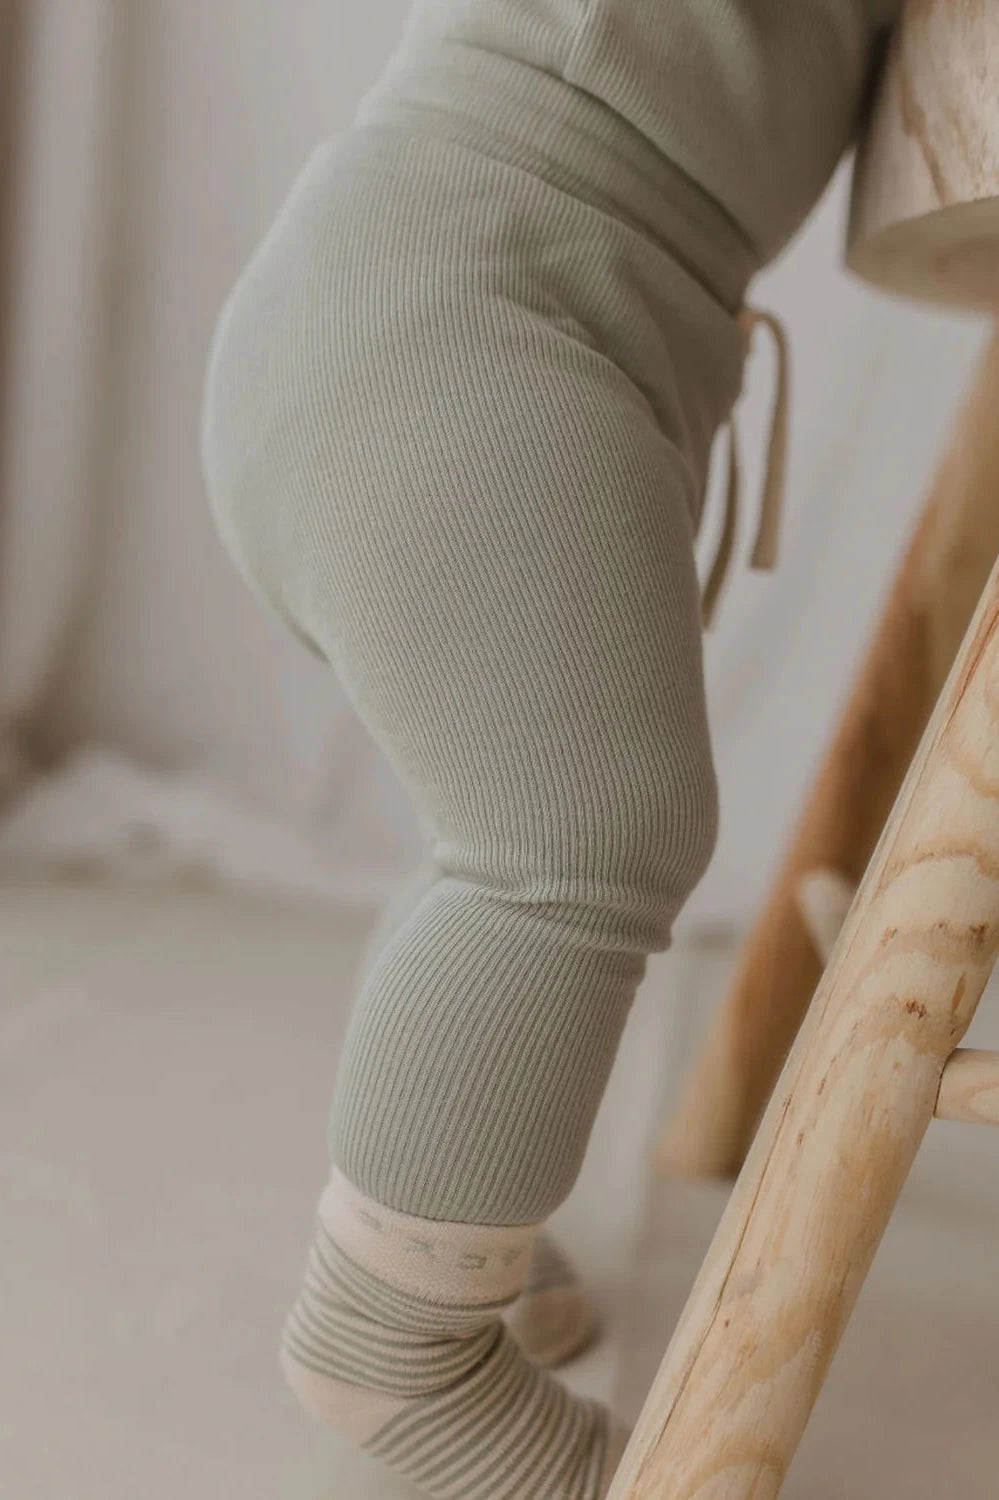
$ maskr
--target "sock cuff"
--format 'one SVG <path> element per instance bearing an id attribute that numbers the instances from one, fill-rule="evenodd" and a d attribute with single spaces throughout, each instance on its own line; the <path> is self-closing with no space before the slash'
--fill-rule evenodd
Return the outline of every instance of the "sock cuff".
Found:
<path id="1" fill-rule="evenodd" d="M 487 1304 L 515 1299 L 525 1283 L 532 1248 L 541 1223 L 496 1226 L 428 1219 L 393 1209 L 368 1196 L 334 1166 L 317 1210 L 321 1224 L 340 1250 L 362 1269 L 399 1292 L 423 1299 L 448 1303 Z"/>

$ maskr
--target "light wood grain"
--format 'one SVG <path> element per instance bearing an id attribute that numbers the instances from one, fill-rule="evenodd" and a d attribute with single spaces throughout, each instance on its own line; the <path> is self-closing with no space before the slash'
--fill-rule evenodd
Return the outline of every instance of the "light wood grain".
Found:
<path id="1" fill-rule="evenodd" d="M 993 308 L 999 304 L 999 35 L 995 0 L 909 0 L 896 33 L 856 161 L 846 261 L 858 274 L 895 292 L 943 303 Z"/>
<path id="2" fill-rule="evenodd" d="M 999 1053 L 975 1049 L 957 1049 L 946 1061 L 934 1112 L 938 1119 L 965 1123 L 999 1124 Z M 831 870 L 817 870 L 799 884 L 798 899 L 803 919 L 823 966 L 829 961 L 856 892 L 850 884 Z"/>
<path id="3" fill-rule="evenodd" d="M 999 548 L 999 331 L 993 335 L 961 413 L 941 467 L 834 736 L 800 816 L 767 901 L 741 953 L 737 970 L 662 1138 L 657 1156 L 663 1169 L 682 1175 L 735 1175 L 820 976 L 822 966 L 800 910 L 798 892 L 802 879 L 818 868 L 831 869 L 856 886 L 865 869 Z"/>
<path id="4" fill-rule="evenodd" d="M 958 1049 L 947 1062 L 943 1073 L 935 1110 L 938 1119 L 979 1124 L 999 1125 L 999 1053 L 974 1049 Z"/>
<path id="5" fill-rule="evenodd" d="M 887 1222 L 935 1107 L 944 1065 L 970 1022 L 999 948 L 999 569 L 996 565 L 927 729 L 737 1183 L 611 1489 L 608 1500 L 770 1500 L 778 1491 Z"/>
<path id="6" fill-rule="evenodd" d="M 856 892 L 855 885 L 837 872 L 820 868 L 804 876 L 798 884 L 796 895 L 798 908 L 819 960 L 823 967 L 829 960 Z"/>

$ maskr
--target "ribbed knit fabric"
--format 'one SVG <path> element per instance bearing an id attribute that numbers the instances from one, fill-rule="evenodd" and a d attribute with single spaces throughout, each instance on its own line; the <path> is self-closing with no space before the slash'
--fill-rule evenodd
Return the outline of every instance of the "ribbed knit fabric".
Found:
<path id="1" fill-rule="evenodd" d="M 543 1221 L 572 1187 L 647 953 L 666 945 L 674 915 L 706 864 L 715 838 L 716 798 L 702 688 L 699 593 L 691 549 L 711 434 L 737 392 L 744 346 L 733 318 L 691 274 L 628 224 L 512 166 L 432 136 L 401 137 L 381 126 L 349 134 L 315 159 L 223 316 L 208 389 L 206 465 L 220 528 L 253 584 L 332 665 L 429 825 L 440 876 L 382 946 L 358 994 L 341 1063 L 330 1132 L 334 1161 L 374 1199 L 426 1217 L 499 1224 Z M 703 373 L 679 386 L 677 362 Z"/>
<path id="2" fill-rule="evenodd" d="M 427 1218 L 497 1225 L 541 1222 L 572 1188 L 636 986 L 713 850 L 716 796 L 703 695 L 698 594 L 692 551 L 711 440 L 738 392 L 745 347 L 735 319 L 749 277 L 801 221 L 851 136 L 879 25 L 893 7 L 878 0 L 503 0 L 426 0 L 353 126 L 314 156 L 224 309 L 211 356 L 204 424 L 205 475 L 220 530 L 253 588 L 331 666 L 415 801 L 440 871 L 375 954 L 358 993 L 330 1119 L 333 1162 L 375 1201 Z"/>
<path id="3" fill-rule="evenodd" d="M 431 845 L 427 866 L 386 916 L 364 958 L 330 1118 L 332 1170 L 303 1287 L 287 1321 L 282 1355 L 288 1379 L 306 1405 L 441 1500 L 601 1500 L 625 1436 L 603 1409 L 577 1400 L 534 1364 L 572 1348 L 572 1313 L 586 1327 L 567 1266 L 537 1238 L 539 1226 L 573 1186 L 636 986 L 712 852 L 718 811 L 701 672 L 700 600 L 692 553 L 712 438 L 738 394 L 745 348 L 738 317 L 748 279 L 800 224 L 849 141 L 888 0 L 450 0 L 419 0 L 400 46 L 347 132 L 315 154 L 224 308 L 211 353 L 203 423 L 204 470 L 217 526 L 249 584 L 307 647 L 329 664 L 411 795 Z M 541 1245 L 534 1283 L 518 1305 L 530 1247 Z"/>
<path id="4" fill-rule="evenodd" d="M 758 265 L 773 258 L 812 208 L 855 129 L 859 104 L 877 58 L 877 38 L 899 11 L 900 0 L 587 0 L 586 5 L 560 0 L 414 0 L 404 36 L 385 72 L 363 102 L 358 120 L 404 117 L 413 125 L 431 109 L 465 126 L 472 118 L 482 123 L 485 150 L 510 132 L 512 114 L 519 112 L 530 136 L 541 74 L 572 85 L 582 98 L 600 101 L 620 127 L 623 121 L 726 211 L 750 243 Z M 558 153 L 563 172 L 578 171 L 587 197 L 594 185 L 578 149 Z M 723 264 L 729 247 L 721 243 L 715 254 Z"/>

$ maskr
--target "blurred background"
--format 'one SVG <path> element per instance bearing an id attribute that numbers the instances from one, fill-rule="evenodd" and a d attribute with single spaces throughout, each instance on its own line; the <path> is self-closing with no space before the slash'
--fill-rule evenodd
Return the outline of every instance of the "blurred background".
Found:
<path id="1" fill-rule="evenodd" d="M 0 1417 L 18 1497 L 216 1496 L 238 1485 L 242 1497 L 404 1494 L 303 1426 L 278 1387 L 272 1354 L 276 1323 L 294 1285 L 322 1172 L 325 1111 L 356 950 L 378 906 L 421 858 L 420 833 L 403 793 L 332 677 L 253 600 L 216 540 L 199 476 L 198 421 L 206 349 L 221 302 L 315 144 L 344 127 L 386 59 L 403 23 L 404 0 L 359 7 L 342 0 L 20 0 L 0 0 L 0 854 L 1 865 L 0 1064 L 10 1081 L 0 1113 L 7 1276 L 10 1357 Z M 711 711 L 722 792 L 722 836 L 711 870 L 682 918 L 675 953 L 652 965 L 569 1224 L 611 1313 L 638 1285 L 629 1256 L 647 1221 L 643 1152 L 685 1040 L 718 991 L 737 938 L 758 905 L 920 502 L 985 330 L 979 320 L 900 303 L 862 287 L 840 264 L 850 167 L 846 162 L 803 235 L 755 287 L 755 302 L 780 314 L 792 339 L 791 458 L 779 570 L 770 576 L 745 567 L 773 391 L 774 365 L 764 340 L 750 361 L 739 416 L 746 470 L 740 555 L 706 648 Z M 823 1488 L 826 1450 L 789 1494 L 883 1494 L 871 1436 L 851 1454 L 851 1482 Z M 621 1386 L 621 1334 L 578 1377 L 605 1394 Z M 989 1481 L 970 1465 L 955 1493 L 992 1496 L 998 1451 L 981 1437 Z M 902 1494 L 938 1495 L 940 1474 L 923 1451 Z M 588 1207 L 609 1181 L 620 1182 L 618 1218 L 598 1225 Z M 720 519 L 717 475 L 700 543 L 707 563 Z M 979 1217 L 968 1232 L 981 1255 Z"/>
<path id="2" fill-rule="evenodd" d="M 185 854 L 367 901 L 419 856 L 418 835 L 408 805 L 329 674 L 264 614 L 222 552 L 208 515 L 199 468 L 198 419 L 206 348 L 222 299 L 276 212 L 314 143 L 342 129 L 387 56 L 405 16 L 404 0 L 383 0 L 359 16 L 347 4 L 302 0 L 278 8 L 251 0 L 118 4 L 105 0 L 5 3 L 2 330 L 3 409 L 0 574 L 0 713 L 12 742 L 71 784 L 45 817 L 19 820 L 16 848 L 128 844 L 127 812 L 134 809 L 133 859 L 163 857 L 149 822 L 183 861 L 192 819 L 211 823 L 212 845 Z M 791 331 L 793 365 L 791 465 L 779 571 L 773 576 L 736 568 L 708 648 L 712 713 L 724 802 L 722 838 L 711 872 L 688 909 L 687 921 L 744 922 L 755 906 L 926 483 L 982 332 L 980 322 L 894 302 L 849 278 L 840 265 L 848 170 L 845 166 L 802 238 L 757 285 L 756 301 L 779 312 Z M 772 391 L 771 356 L 764 339 L 748 368 L 741 424 L 747 456 L 745 545 Z M 74 786 L 85 800 L 110 798 L 100 824 L 75 807 Z M 708 555 L 719 505 L 709 503 L 703 541 Z M 213 793 L 216 811 L 189 812 L 190 799 Z"/>

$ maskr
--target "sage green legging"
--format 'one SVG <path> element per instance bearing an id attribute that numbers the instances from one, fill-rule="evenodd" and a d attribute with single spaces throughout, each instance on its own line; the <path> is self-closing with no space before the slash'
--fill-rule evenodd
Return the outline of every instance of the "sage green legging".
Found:
<path id="1" fill-rule="evenodd" d="M 413 798 L 431 837 L 435 873 L 384 940 L 358 992 L 335 1091 L 330 1144 L 335 1167 L 368 1197 L 406 1214 L 486 1225 L 540 1223 L 572 1188 L 637 983 L 712 854 L 718 812 L 702 680 L 699 598 L 692 553 L 710 444 L 739 391 L 745 343 L 736 320 L 748 282 L 800 225 L 852 137 L 889 0 L 425 0 L 350 128 L 315 152 L 223 310 L 211 356 L 202 436 L 206 480 L 218 529 L 250 584 L 308 647 L 329 663 Z"/>

